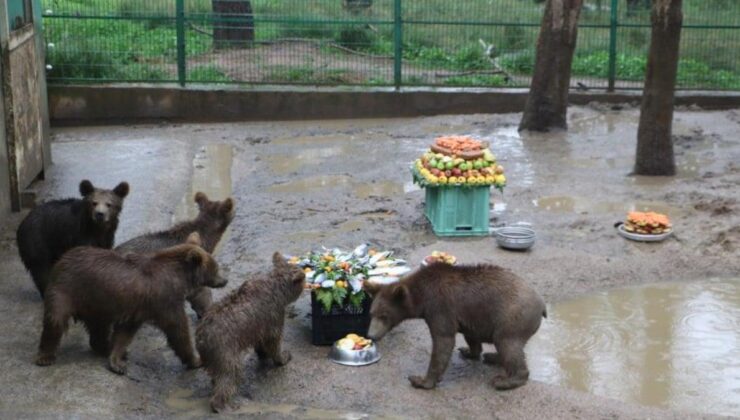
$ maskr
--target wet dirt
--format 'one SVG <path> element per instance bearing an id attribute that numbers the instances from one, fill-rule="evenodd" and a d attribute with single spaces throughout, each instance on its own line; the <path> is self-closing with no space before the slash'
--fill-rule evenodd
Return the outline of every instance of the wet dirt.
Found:
<path id="1" fill-rule="evenodd" d="M 552 305 L 548 310 L 549 318 L 528 347 L 528 356 L 534 379 L 629 402 L 687 410 L 703 407 L 703 411 L 724 415 L 737 415 L 740 411 L 740 279 L 730 280 L 715 280 L 687 283 L 667 283 L 612 290 Z"/>
<path id="2" fill-rule="evenodd" d="M 632 176 L 638 110 L 591 106 L 570 108 L 570 131 L 545 134 L 517 133 L 519 114 L 448 116 L 402 119 L 205 124 L 167 124 L 55 129 L 53 147 L 54 163 L 38 191 L 43 199 L 77 195 L 79 180 L 89 177 L 96 185 L 112 186 L 125 179 L 131 184 L 116 237 L 118 243 L 151 230 L 165 229 L 191 212 L 193 192 L 202 189 L 215 198 L 230 193 L 236 201 L 236 217 L 214 256 L 230 278 L 229 286 L 213 293 L 217 299 L 249 279 L 250 273 L 267 269 L 274 250 L 295 255 L 323 246 L 350 249 L 362 242 L 392 250 L 415 266 L 434 249 L 451 253 L 462 263 L 490 262 L 513 269 L 542 294 L 550 306 L 617 288 L 660 282 L 735 277 L 740 270 L 740 217 L 737 193 L 740 183 L 740 142 L 737 137 L 736 112 L 677 111 L 676 163 L 689 165 L 680 177 L 644 180 Z M 497 392 L 488 385 L 496 369 L 454 356 L 437 390 L 412 390 L 405 377 L 425 372 L 432 347 L 427 327 L 420 321 L 403 322 L 379 344 L 383 360 L 358 370 L 334 365 L 326 359 L 327 348 L 310 346 L 310 297 L 304 294 L 294 305 L 292 318 L 286 320 L 284 345 L 294 356 L 286 367 L 261 369 L 253 356 L 246 357 L 245 382 L 238 392 L 262 412 L 245 414 L 250 417 L 301 418 L 303 409 L 327 410 L 327 417 L 352 413 L 413 418 L 711 418 L 704 406 L 660 408 L 592 390 L 584 392 L 547 378 L 550 367 L 531 359 L 532 382 L 512 392 Z M 0 417 L 167 417 L 195 411 L 194 417 L 207 417 L 202 404 L 212 388 L 204 371 L 185 371 L 158 330 L 144 327 L 129 348 L 129 373 L 122 378 L 107 371 L 104 360 L 91 355 L 83 327 L 73 324 L 63 340 L 56 365 L 42 369 L 32 364 L 44 308 L 15 250 L 14 232 L 23 215 L 12 215 L 0 237 L 0 315 L 11 322 L 0 323 L 0 363 L 5 369 L 0 381 Z M 436 238 L 423 215 L 424 192 L 410 183 L 409 165 L 428 147 L 439 129 L 486 139 L 506 170 L 508 185 L 503 194 L 491 191 L 491 223 L 531 222 L 537 234 L 537 245 L 526 253 L 513 253 L 498 248 L 493 238 Z M 665 205 L 674 222 L 674 236 L 659 244 L 628 242 L 616 234 L 613 223 L 623 219 L 629 205 Z M 551 197 L 570 197 L 574 211 L 544 211 L 532 202 Z M 171 398 L 198 401 L 194 407 L 177 407 Z M 574 336 L 573 347 L 588 340 Z M 177 389 L 194 393 L 173 395 Z"/>
<path id="3" fill-rule="evenodd" d="M 550 197 L 543 197 L 533 200 L 532 204 L 539 210 L 556 213 L 565 212 L 584 214 L 596 213 L 623 214 L 633 211 L 640 211 L 644 212 L 649 211 L 662 213 L 672 217 L 678 216 L 682 211 L 665 203 L 631 202 L 618 202 L 596 201 L 583 197 L 559 196 L 552 196 Z"/>

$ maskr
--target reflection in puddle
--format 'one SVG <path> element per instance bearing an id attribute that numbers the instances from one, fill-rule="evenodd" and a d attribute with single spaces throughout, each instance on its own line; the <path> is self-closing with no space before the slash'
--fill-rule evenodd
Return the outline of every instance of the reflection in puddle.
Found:
<path id="1" fill-rule="evenodd" d="M 316 176 L 302 178 L 294 181 L 290 181 L 285 183 L 273 185 L 268 188 L 268 192 L 289 193 L 302 193 L 329 188 L 334 188 L 340 186 L 345 186 L 351 183 L 351 177 L 344 175 L 322 175 Z"/>
<path id="2" fill-rule="evenodd" d="M 318 409 L 286 404 L 271 404 L 252 401 L 242 401 L 241 407 L 228 414 L 255 416 L 262 418 L 269 417 L 315 419 L 357 420 L 370 418 L 370 415 L 363 413 Z M 178 412 L 178 417 L 188 417 L 201 418 L 211 413 L 207 398 L 193 398 L 193 391 L 177 387 L 165 400 L 165 404 L 170 408 Z M 372 415 L 373 418 L 379 418 L 388 419 L 392 417 Z"/>
<path id="3" fill-rule="evenodd" d="M 527 348 L 533 379 L 625 401 L 684 410 L 707 411 L 718 414 L 737 415 L 740 411 L 740 281 L 704 281 L 693 283 L 660 284 L 615 290 L 555 305 L 547 310 L 549 318 Z"/>
<path id="4" fill-rule="evenodd" d="M 199 149 L 193 160 L 193 171 L 190 192 L 184 196 L 174 215 L 175 222 L 195 218 L 199 212 L 193 198 L 196 192 L 204 192 L 211 201 L 224 200 L 232 195 L 232 183 L 231 172 L 233 156 L 233 150 L 231 145 L 223 144 L 209 144 Z M 222 245 L 228 241 L 231 229 L 227 228 L 213 253 L 218 251 Z"/>
<path id="5" fill-rule="evenodd" d="M 389 181 L 380 181 L 374 183 L 358 184 L 353 187 L 355 193 L 357 197 L 363 199 L 371 197 L 391 197 L 401 195 L 404 193 L 404 186 L 400 183 Z"/>
<path id="6" fill-rule="evenodd" d="M 625 213 L 631 211 L 652 211 L 674 216 L 680 214 L 680 210 L 664 203 L 646 202 L 608 202 L 592 201 L 586 198 L 569 196 L 550 196 L 533 200 L 533 205 L 540 210 L 551 212 L 574 213 Z"/>

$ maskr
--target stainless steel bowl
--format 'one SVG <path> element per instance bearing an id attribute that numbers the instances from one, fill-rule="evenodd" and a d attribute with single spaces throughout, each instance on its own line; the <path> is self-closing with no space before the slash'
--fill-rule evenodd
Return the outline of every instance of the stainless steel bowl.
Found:
<path id="1" fill-rule="evenodd" d="M 503 248 L 515 250 L 524 250 L 528 249 L 534 245 L 536 237 L 534 230 L 524 227 L 510 226 L 512 227 L 503 227 L 495 229 L 493 232 L 496 238 L 498 245 Z"/>
<path id="2" fill-rule="evenodd" d="M 345 350 L 338 347 L 336 343 L 332 346 L 329 355 L 329 359 L 335 363 L 348 366 L 362 366 L 372 364 L 380 360 L 381 356 L 374 341 L 368 348 L 361 350 Z"/>

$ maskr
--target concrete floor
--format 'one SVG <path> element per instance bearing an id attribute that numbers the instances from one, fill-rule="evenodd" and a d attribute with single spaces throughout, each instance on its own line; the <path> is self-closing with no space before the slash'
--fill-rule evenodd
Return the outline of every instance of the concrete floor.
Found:
<path id="1" fill-rule="evenodd" d="M 446 250 L 464 262 L 492 262 L 512 268 L 538 289 L 549 304 L 614 287 L 662 281 L 688 281 L 710 277 L 736 277 L 740 269 L 740 218 L 737 201 L 740 182 L 740 143 L 737 138 L 740 116 L 737 111 L 721 112 L 680 111 L 675 117 L 676 149 L 680 172 L 673 180 L 627 177 L 633 162 L 637 110 L 614 111 L 594 106 L 571 108 L 569 133 L 520 137 L 515 130 L 520 115 L 447 116 L 415 119 L 94 127 L 55 129 L 53 147 L 54 165 L 39 190 L 42 199 L 76 195 L 78 182 L 85 177 L 104 187 L 126 180 L 133 188 L 125 203 L 116 242 L 153 230 L 165 228 L 191 213 L 193 191 L 204 190 L 217 199 L 232 194 L 237 203 L 237 215 L 216 254 L 233 289 L 257 270 L 265 270 L 273 250 L 295 255 L 321 246 L 350 248 L 365 240 L 415 263 L 433 250 Z M 284 369 L 259 368 L 253 355 L 247 359 L 247 378 L 241 390 L 243 406 L 236 414 L 275 418 L 667 418 L 712 417 L 698 406 L 695 413 L 641 406 L 576 391 L 539 381 L 535 370 L 527 387 L 500 393 L 488 385 L 494 369 L 455 357 L 437 390 L 423 391 L 411 388 L 405 376 L 425 371 L 431 344 L 423 321 L 407 321 L 380 343 L 383 360 L 365 368 L 345 368 L 326 361 L 327 348 L 310 346 L 310 299 L 306 293 L 290 311 L 284 344 L 294 358 Z M 64 338 L 54 367 L 40 368 L 32 363 L 40 333 L 42 304 L 16 253 L 14 232 L 23 215 L 13 215 L 0 236 L 0 313 L 6 321 L 0 325 L 0 363 L 5 368 L 0 380 L 0 418 L 77 417 L 206 417 L 210 382 L 203 371 L 186 371 L 166 344 L 163 334 L 149 327 L 140 332 L 129 350 L 129 374 L 118 377 L 105 369 L 105 360 L 91 355 L 83 328 L 74 324 Z M 491 238 L 442 240 L 433 235 L 423 216 L 423 192 L 410 183 L 409 164 L 427 148 L 436 134 L 471 134 L 488 139 L 507 171 L 509 184 L 504 195 L 492 191 L 492 223 L 526 221 L 534 224 L 539 241 L 531 252 L 513 253 L 498 249 Z M 668 211 L 676 226 L 676 237 L 660 244 L 637 244 L 617 237 L 612 226 L 632 206 Z"/>

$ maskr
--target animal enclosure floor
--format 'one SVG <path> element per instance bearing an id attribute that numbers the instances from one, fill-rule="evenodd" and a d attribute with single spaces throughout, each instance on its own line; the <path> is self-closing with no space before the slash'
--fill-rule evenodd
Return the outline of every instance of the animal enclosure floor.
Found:
<path id="1" fill-rule="evenodd" d="M 542 134 L 517 133 L 520 114 L 449 116 L 406 119 L 202 124 L 164 124 L 54 129 L 53 165 L 39 188 L 42 200 L 77 195 L 78 182 L 86 177 L 96 185 L 111 187 L 124 179 L 132 185 L 121 216 L 116 243 L 152 230 L 164 229 L 192 213 L 192 194 L 201 189 L 217 200 L 230 193 L 236 200 L 236 217 L 215 254 L 231 283 L 215 293 L 217 299 L 246 280 L 252 272 L 268 269 L 273 250 L 295 255 L 323 246 L 350 249 L 363 241 L 390 250 L 415 265 L 435 249 L 453 253 L 461 263 L 491 262 L 513 269 L 541 293 L 549 305 L 624 286 L 736 277 L 740 269 L 740 163 L 740 111 L 709 112 L 686 109 L 676 111 L 674 129 L 678 176 L 670 178 L 631 177 L 639 110 L 627 106 L 620 110 L 594 105 L 569 109 L 569 132 Z M 536 379 L 545 377 L 534 370 L 527 386 L 508 392 L 495 391 L 489 384 L 496 369 L 455 355 L 437 390 L 414 390 L 405 377 L 425 373 L 431 348 L 427 327 L 420 321 L 406 321 L 380 342 L 381 362 L 361 368 L 342 367 L 327 360 L 328 348 L 310 346 L 310 298 L 305 293 L 289 311 L 284 346 L 294 357 L 285 368 L 260 368 L 254 355 L 248 356 L 239 414 L 263 418 L 608 418 L 677 418 L 710 416 L 631 404 L 562 387 Z M 143 328 L 129 349 L 128 374 L 120 377 L 105 369 L 105 360 L 90 353 L 82 326 L 72 325 L 59 350 L 56 365 L 44 368 L 33 365 L 41 329 L 42 303 L 17 254 L 14 232 L 25 213 L 10 216 L 0 235 L 0 354 L 0 418 L 71 417 L 207 417 L 210 381 L 203 370 L 185 371 L 158 330 Z M 441 239 L 435 236 L 423 215 L 424 192 L 412 184 L 408 166 L 427 149 L 437 134 L 468 134 L 487 140 L 506 171 L 508 182 L 504 195 L 492 190 L 491 224 L 531 222 L 538 234 L 534 249 L 523 253 L 501 250 L 492 238 Z M 661 244 L 632 243 L 618 236 L 613 225 L 634 208 L 667 212 L 674 224 L 675 235 Z"/>

